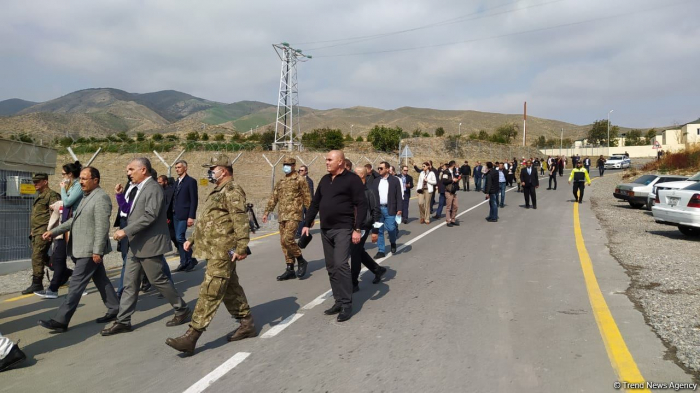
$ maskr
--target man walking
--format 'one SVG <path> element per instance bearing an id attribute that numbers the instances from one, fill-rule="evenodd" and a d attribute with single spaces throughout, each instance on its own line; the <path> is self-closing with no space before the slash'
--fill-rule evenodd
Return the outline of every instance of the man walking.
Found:
<path id="1" fill-rule="evenodd" d="M 67 253 L 71 257 L 76 266 L 70 279 L 69 291 L 64 301 L 52 319 L 39 321 L 40 326 L 58 332 L 65 332 L 85 290 L 91 279 L 98 290 L 107 309 L 105 316 L 97 319 L 96 323 L 105 323 L 115 319 L 119 310 L 119 302 L 115 291 L 107 275 L 103 262 L 103 257 L 112 250 L 108 235 L 112 205 L 109 195 L 100 186 L 100 173 L 96 168 L 86 167 L 81 170 L 79 178 L 82 191 L 84 195 L 74 212 L 72 217 L 51 231 L 47 231 L 42 235 L 43 239 L 47 240 L 70 231 L 70 235 L 67 245 Z"/>
<path id="2" fill-rule="evenodd" d="M 507 180 L 505 165 L 504 163 L 499 163 L 498 166 L 499 187 L 500 201 L 500 208 L 505 208 L 505 199 Z"/>
<path id="3" fill-rule="evenodd" d="M 174 318 L 166 323 L 166 326 L 176 326 L 184 323 L 190 318 L 190 311 L 172 283 L 163 272 L 163 255 L 171 250 L 167 222 L 162 189 L 151 177 L 151 162 L 146 158 L 135 158 L 127 165 L 127 174 L 136 185 L 137 191 L 128 214 L 126 227 L 115 232 L 114 239 L 118 241 L 125 237 L 129 238 L 128 253 L 131 258 L 127 261 L 124 280 L 124 288 L 116 321 L 112 326 L 102 330 L 101 335 L 106 336 L 132 331 L 131 318 L 135 311 L 143 272 L 149 281 L 171 305 L 175 312 Z"/>
<path id="4" fill-rule="evenodd" d="M 446 204 L 445 203 L 446 211 L 446 227 L 459 226 L 456 220 L 456 217 L 458 209 L 458 202 L 456 193 L 459 189 L 459 176 L 455 176 L 456 168 L 456 164 L 454 160 L 449 162 L 449 167 L 442 173 L 441 178 L 445 188 Z"/>
<path id="5" fill-rule="evenodd" d="M 269 214 L 279 203 L 278 216 L 279 229 L 281 246 L 285 258 L 286 268 L 282 275 L 276 277 L 279 282 L 295 278 L 301 278 L 306 274 L 308 263 L 303 257 L 301 250 L 294 240 L 294 236 L 302 217 L 303 208 L 310 206 L 311 198 L 307 181 L 295 171 L 296 159 L 287 156 L 283 163 L 283 171 L 286 175 L 276 183 L 272 195 L 269 200 L 262 218 L 263 223 L 267 223 Z M 295 258 L 298 263 L 298 271 L 294 273 Z"/>
<path id="6" fill-rule="evenodd" d="M 483 167 L 479 161 L 477 161 L 473 171 L 473 174 L 475 186 L 475 190 L 478 192 L 482 191 L 482 171 Z"/>
<path id="7" fill-rule="evenodd" d="M 402 181 L 404 187 L 403 192 L 402 209 L 401 207 L 402 217 L 402 222 L 406 225 L 409 221 L 409 216 L 408 218 L 409 210 L 409 203 L 411 196 L 411 189 L 414 187 L 413 178 L 412 176 L 408 174 L 409 170 L 408 166 L 403 166 L 402 169 L 401 175 L 399 176 Z"/>
<path id="8" fill-rule="evenodd" d="M 498 222 L 498 205 L 499 179 L 497 171 L 492 162 L 486 162 L 486 172 L 484 176 L 484 184 L 483 191 L 489 201 L 489 216 L 485 219 L 489 222 Z"/>
<path id="9" fill-rule="evenodd" d="M 585 183 L 588 183 L 589 187 L 592 182 L 586 169 L 582 168 L 582 163 L 579 161 L 576 168 L 572 170 L 569 179 L 569 184 L 571 184 L 573 179 L 573 193 L 575 202 L 582 203 L 583 195 L 584 195 Z"/>
<path id="10" fill-rule="evenodd" d="M 314 194 L 314 183 L 309 174 L 309 168 L 305 165 L 301 165 L 298 171 L 299 175 L 300 176 L 305 179 L 308 185 L 309 189 L 309 193 L 312 197 Z M 308 207 L 304 205 L 303 210 L 302 219 L 299 223 L 298 230 L 297 228 L 296 238 L 299 238 L 301 234 L 301 231 L 303 227 Z"/>
<path id="11" fill-rule="evenodd" d="M 587 172 L 590 173 L 591 161 L 591 160 L 587 155 L 583 161 L 583 165 Z"/>
<path id="12" fill-rule="evenodd" d="M 305 226 L 302 231 L 302 236 L 308 236 L 309 228 L 313 225 L 316 214 L 320 213 L 321 236 L 324 254 L 332 291 L 335 301 L 334 305 L 323 313 L 330 315 L 338 314 L 337 321 L 342 322 L 352 318 L 352 284 L 351 273 L 348 261 L 351 249 L 351 244 L 360 244 L 362 222 L 367 213 L 367 206 L 362 182 L 358 176 L 345 170 L 344 165 L 344 155 L 342 151 L 334 150 L 326 155 L 326 168 L 328 172 L 320 181 L 309 210 Z"/>
<path id="13" fill-rule="evenodd" d="M 195 256 L 207 260 L 207 268 L 189 328 L 184 335 L 176 338 L 167 338 L 166 345 L 192 356 L 198 339 L 209 325 L 222 301 L 229 313 L 240 322 L 239 327 L 226 337 L 229 343 L 257 335 L 249 304 L 236 272 L 237 262 L 247 258 L 250 229 L 246 209 L 246 193 L 232 178 L 232 164 L 226 155 L 218 155 L 211 158 L 209 163 L 202 165 L 210 169 L 209 181 L 217 185 L 207 196 L 204 206 L 191 237 L 183 246 L 189 250 L 194 249 Z"/>
<path id="14" fill-rule="evenodd" d="M 172 201 L 172 211 L 174 230 L 177 238 L 180 261 L 179 265 L 174 271 L 191 271 L 198 263 L 196 259 L 192 259 L 192 253 L 184 250 L 183 245 L 186 240 L 186 234 L 187 228 L 193 226 L 195 221 L 198 202 L 197 185 L 197 181 L 187 174 L 187 162 L 184 160 L 178 160 L 175 164 L 175 169 L 178 176 L 175 185 L 174 193 Z"/>
<path id="15" fill-rule="evenodd" d="M 389 174 L 389 169 L 390 165 L 385 161 L 378 165 L 377 170 L 380 176 L 371 186 L 374 191 L 378 193 L 381 216 L 380 220 L 384 225 L 379 228 L 377 247 L 378 251 L 374 258 L 377 259 L 386 257 L 385 248 L 384 229 L 388 232 L 390 242 L 391 252 L 396 254 L 396 241 L 398 233 L 396 222 L 396 216 L 402 214 L 402 193 L 400 180 L 396 177 Z M 360 220 L 365 216 L 358 216 Z"/>
<path id="16" fill-rule="evenodd" d="M 32 281 L 31 285 L 21 292 L 24 294 L 30 294 L 43 290 L 44 267 L 46 266 L 49 260 L 48 252 L 52 242 L 43 239 L 42 235 L 47 229 L 51 214 L 50 206 L 55 202 L 61 199 L 59 194 L 48 187 L 48 175 L 45 173 L 35 173 L 32 178 L 37 194 L 34 199 L 30 220 L 30 232 L 29 236 L 31 240 L 32 252 Z"/>
<path id="17" fill-rule="evenodd" d="M 465 160 L 463 165 L 460 168 L 460 172 L 462 183 L 463 192 L 464 191 L 470 191 L 470 185 L 469 178 L 472 172 L 471 168 L 468 162 L 468 161 Z"/>
<path id="18" fill-rule="evenodd" d="M 526 167 L 522 169 L 520 175 L 520 179 L 523 190 L 525 201 L 525 205 L 526 209 L 530 209 L 530 199 L 532 199 L 532 208 L 537 210 L 536 190 L 539 186 L 539 180 L 538 176 L 537 171 L 532 168 L 532 161 L 528 160 L 526 163 Z"/>

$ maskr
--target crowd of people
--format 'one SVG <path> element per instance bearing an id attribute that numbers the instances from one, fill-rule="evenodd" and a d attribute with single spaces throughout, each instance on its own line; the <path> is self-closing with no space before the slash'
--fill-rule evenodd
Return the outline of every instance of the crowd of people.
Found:
<path id="1" fill-rule="evenodd" d="M 79 162 L 63 165 L 59 194 L 49 187 L 47 174 L 34 174 L 33 180 L 37 192 L 31 218 L 32 284 L 22 292 L 48 299 L 58 298 L 58 288 L 69 282 L 68 294 L 51 319 L 39 321 L 39 325 L 54 332 L 65 332 L 89 282 L 93 281 L 107 310 L 97 323 L 114 322 L 100 331 L 103 336 L 132 332 L 131 319 L 136 309 L 139 293 L 155 290 L 172 305 L 174 316 L 165 325 L 172 328 L 189 322 L 189 328 L 183 335 L 165 340 L 167 345 L 189 355 L 194 353 L 197 341 L 208 326 L 221 303 L 240 324 L 227 338 L 231 342 L 258 335 L 249 304 L 236 272 L 236 263 L 251 254 L 248 246 L 250 230 L 245 190 L 233 178 L 232 162 L 224 154 L 217 154 L 201 166 L 208 169 L 208 180 L 215 185 L 198 210 L 198 182 L 188 175 L 188 163 L 182 159 L 175 163 L 176 179 L 157 175 L 148 158 L 135 158 L 126 164 L 127 183 L 114 186 L 117 212 L 113 237 L 121 254 L 122 266 L 118 287 L 114 288 L 104 268 L 103 257 L 112 250 L 109 234 L 113 203 L 100 184 L 100 171 L 94 167 L 82 167 Z M 352 294 L 359 291 L 361 264 L 374 274 L 373 284 L 378 284 L 388 270 L 376 261 L 397 252 L 398 227 L 409 223 L 409 205 L 414 188 L 418 200 L 420 225 L 444 218 L 446 227 L 458 227 L 458 192 L 482 192 L 489 203 L 488 222 L 499 222 L 499 209 L 506 208 L 506 187 L 515 187 L 524 196 L 525 208 L 537 209 L 539 177 L 549 172 L 549 190 L 557 187 L 557 174 L 562 177 L 567 157 L 525 158 L 482 163 L 477 161 L 472 169 L 467 160 L 460 166 L 453 160 L 435 166 L 431 160 L 412 166 L 418 177 L 415 182 L 408 165 L 400 166 L 400 172 L 387 161 L 355 167 L 340 151 L 331 151 L 325 157 L 327 174 L 321 178 L 315 190 L 306 165 L 296 169 L 296 159 L 287 157 L 283 163 L 284 177 L 277 182 L 265 208 L 263 222 L 270 220 L 270 215 L 276 209 L 285 270 L 276 280 L 281 281 L 306 277 L 308 265 L 301 252 L 313 238 L 310 232 L 320 214 L 320 238 L 335 303 L 323 313 L 337 316 L 338 323 L 352 318 Z M 191 272 L 201 258 L 208 262 L 194 310 L 190 310 L 175 286 L 170 269 L 164 257 L 174 247 L 180 256 L 177 271 Z M 590 184 L 589 171 L 591 159 L 571 157 L 575 167 L 569 178 L 577 202 L 582 202 L 585 183 Z M 0 370 L 8 368 L 25 358 L 18 346 L 0 334 Z M 43 287 L 46 266 L 55 271 L 47 289 Z M 364 248 L 368 238 L 378 246 L 373 258 Z M 67 268 L 68 257 L 74 263 L 74 269 Z M 187 227 L 194 227 L 188 239 Z"/>

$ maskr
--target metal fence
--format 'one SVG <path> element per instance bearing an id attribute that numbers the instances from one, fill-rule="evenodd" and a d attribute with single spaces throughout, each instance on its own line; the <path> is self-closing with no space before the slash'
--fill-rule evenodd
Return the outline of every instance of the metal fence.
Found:
<path id="1" fill-rule="evenodd" d="M 15 260 L 31 259 L 31 246 L 28 238 L 30 231 L 30 217 L 34 199 L 33 195 L 12 196 L 8 195 L 8 190 L 10 195 L 17 195 L 11 190 L 16 190 L 17 178 L 24 179 L 31 179 L 31 173 L 18 171 L 10 171 L 0 170 L 0 221 L 2 224 L 0 227 L 0 262 Z"/>
<path id="2" fill-rule="evenodd" d="M 605 156 L 605 157 L 609 156 L 609 148 L 606 146 L 598 146 L 586 145 L 588 146 L 570 147 L 565 147 L 561 148 L 557 147 L 553 148 L 540 148 L 540 150 L 544 155 L 549 156 L 564 156 L 569 157 L 577 155 L 577 154 L 582 157 L 597 157 L 601 155 Z"/>

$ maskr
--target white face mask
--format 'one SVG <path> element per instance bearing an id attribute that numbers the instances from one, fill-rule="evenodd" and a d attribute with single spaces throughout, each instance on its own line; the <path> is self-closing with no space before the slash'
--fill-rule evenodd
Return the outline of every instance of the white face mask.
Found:
<path id="1" fill-rule="evenodd" d="M 286 174 L 290 174 L 292 171 L 292 169 L 290 165 L 284 165 L 283 168 L 283 172 Z"/>
<path id="2" fill-rule="evenodd" d="M 221 171 L 219 171 L 219 175 L 216 177 L 215 178 L 216 172 L 215 170 L 209 170 L 208 173 L 208 179 L 210 183 L 217 183 L 222 176 L 223 176 L 223 172 Z"/>

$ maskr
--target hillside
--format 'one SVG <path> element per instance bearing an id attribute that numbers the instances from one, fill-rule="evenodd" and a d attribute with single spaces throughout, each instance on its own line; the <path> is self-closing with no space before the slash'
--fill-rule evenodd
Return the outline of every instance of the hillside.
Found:
<path id="1" fill-rule="evenodd" d="M 37 104 L 36 102 L 27 101 L 14 98 L 16 99 L 11 99 L 0 101 L 0 116 L 10 116 L 14 115 L 27 108 Z"/>

